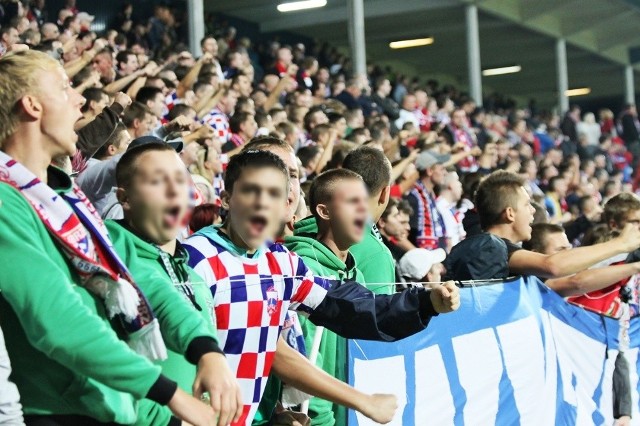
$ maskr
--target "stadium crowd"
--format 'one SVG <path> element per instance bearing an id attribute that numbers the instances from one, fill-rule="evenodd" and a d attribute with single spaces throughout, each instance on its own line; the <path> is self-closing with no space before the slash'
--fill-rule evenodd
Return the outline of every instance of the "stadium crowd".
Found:
<path id="1" fill-rule="evenodd" d="M 638 312 L 638 289 L 630 278 L 640 274 L 640 199 L 636 194 L 640 128 L 635 105 L 627 105 L 617 118 L 610 110 L 584 112 L 574 105 L 563 117 L 492 94 L 481 107 L 457 88 L 419 77 L 409 78 L 371 64 L 366 75 L 353 75 L 349 58 L 326 44 L 310 45 L 251 40 L 214 20 L 195 57 L 180 39 L 185 28 L 176 10 L 159 3 L 150 19 L 134 20 L 134 2 L 124 4 L 112 28 L 99 35 L 90 29 L 94 18 L 69 0 L 56 16 L 48 15 L 44 0 L 0 2 L 0 254 L 0 320 L 6 349 L 0 355 L 0 421 L 7 424 L 60 425 L 123 424 L 282 424 L 345 425 L 345 406 L 381 423 L 390 422 L 397 406 L 395 395 L 365 394 L 345 385 L 345 337 L 393 342 L 425 329 L 431 317 L 458 309 L 460 298 L 456 281 L 504 278 L 515 275 L 536 275 L 569 301 L 625 322 Z M 614 413 L 619 425 L 628 424 L 630 413 L 628 367 L 622 356 L 616 366 Z M 295 410 L 310 394 L 309 417 Z"/>

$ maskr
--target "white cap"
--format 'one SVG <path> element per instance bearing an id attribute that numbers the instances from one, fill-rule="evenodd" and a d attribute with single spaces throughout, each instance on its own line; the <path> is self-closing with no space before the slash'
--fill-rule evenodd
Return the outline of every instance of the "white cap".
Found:
<path id="1" fill-rule="evenodd" d="M 83 21 L 87 21 L 92 22 L 95 20 L 95 16 L 90 14 L 86 12 L 79 12 L 77 15 L 78 20 Z"/>
<path id="2" fill-rule="evenodd" d="M 434 264 L 441 263 L 446 257 L 446 252 L 440 248 L 433 250 L 429 250 L 421 248 L 415 248 L 417 249 L 412 249 L 403 255 L 398 264 L 398 269 L 400 277 L 407 280 L 421 281 L 427 274 Z"/>

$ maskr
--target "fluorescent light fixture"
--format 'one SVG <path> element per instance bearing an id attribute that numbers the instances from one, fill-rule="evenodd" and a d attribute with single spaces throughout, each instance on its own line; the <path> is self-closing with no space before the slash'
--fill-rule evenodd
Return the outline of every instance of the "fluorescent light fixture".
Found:
<path id="1" fill-rule="evenodd" d="M 496 68 L 486 69 L 482 71 L 482 75 L 485 76 L 493 76 L 507 74 L 516 73 L 521 71 L 521 66 L 519 65 L 515 65 L 513 66 L 509 66 Z"/>
<path id="2" fill-rule="evenodd" d="M 434 43 L 434 37 L 428 37 L 426 38 L 413 39 L 396 41 L 388 43 L 391 49 L 397 49 L 417 47 L 429 45 Z"/>
<path id="3" fill-rule="evenodd" d="M 565 95 L 569 97 L 587 95 L 591 93 L 591 88 L 587 87 L 585 87 L 581 88 L 569 89 L 565 91 Z"/>
<path id="4" fill-rule="evenodd" d="M 280 12 L 290 12 L 303 10 L 322 7 L 326 6 L 327 2 L 326 0 L 306 0 L 302 1 L 299 1 L 282 3 L 277 6 L 277 10 Z"/>

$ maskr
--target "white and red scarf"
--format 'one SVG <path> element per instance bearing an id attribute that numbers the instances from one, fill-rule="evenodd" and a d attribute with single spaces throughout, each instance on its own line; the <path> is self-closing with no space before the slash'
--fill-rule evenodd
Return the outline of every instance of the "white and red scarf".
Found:
<path id="1" fill-rule="evenodd" d="M 110 318 L 119 317 L 127 334 L 128 345 L 137 352 L 155 360 L 166 359 L 166 349 L 159 328 L 159 324 L 148 302 L 142 292 L 137 286 L 127 268 L 116 253 L 100 216 L 82 191 L 74 184 L 71 190 L 60 195 L 26 168 L 0 150 L 0 180 L 16 188 L 28 201 L 79 276 L 82 286 L 103 300 Z"/>

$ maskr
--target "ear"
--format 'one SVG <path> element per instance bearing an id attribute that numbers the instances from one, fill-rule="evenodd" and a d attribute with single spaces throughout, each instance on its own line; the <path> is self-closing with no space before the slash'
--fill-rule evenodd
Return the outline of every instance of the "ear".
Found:
<path id="1" fill-rule="evenodd" d="M 139 128 L 142 120 L 135 118 L 132 123 L 132 127 L 135 129 Z"/>
<path id="2" fill-rule="evenodd" d="M 107 149 L 108 153 L 112 156 L 116 154 L 117 150 L 116 146 L 114 145 L 109 145 Z"/>
<path id="3" fill-rule="evenodd" d="M 390 186 L 386 186 L 381 192 L 378 201 L 378 205 L 387 205 L 389 200 L 390 194 Z"/>
<path id="4" fill-rule="evenodd" d="M 31 119 L 34 120 L 39 119 L 42 115 L 43 111 L 43 107 L 39 100 L 35 96 L 31 95 L 25 95 L 17 102 L 22 108 L 23 112 Z"/>
<path id="5" fill-rule="evenodd" d="M 230 200 L 231 195 L 228 191 L 224 190 L 226 191 L 222 191 L 221 196 L 220 194 L 221 199 L 221 203 L 222 207 L 226 210 L 229 210 Z"/>
<path id="6" fill-rule="evenodd" d="M 515 216 L 516 214 L 515 209 L 512 208 L 514 207 L 507 207 L 503 213 L 504 218 L 510 223 L 513 223 L 515 220 Z"/>
<path id="7" fill-rule="evenodd" d="M 130 210 L 130 206 L 128 202 L 128 195 L 127 191 L 123 188 L 118 187 L 116 190 L 116 196 L 118 200 L 118 201 L 122 206 L 124 211 L 126 211 Z"/>
<path id="8" fill-rule="evenodd" d="M 321 219 L 327 221 L 331 220 L 330 219 L 330 214 L 327 205 L 323 204 L 318 204 L 316 208 L 316 212 Z"/>

